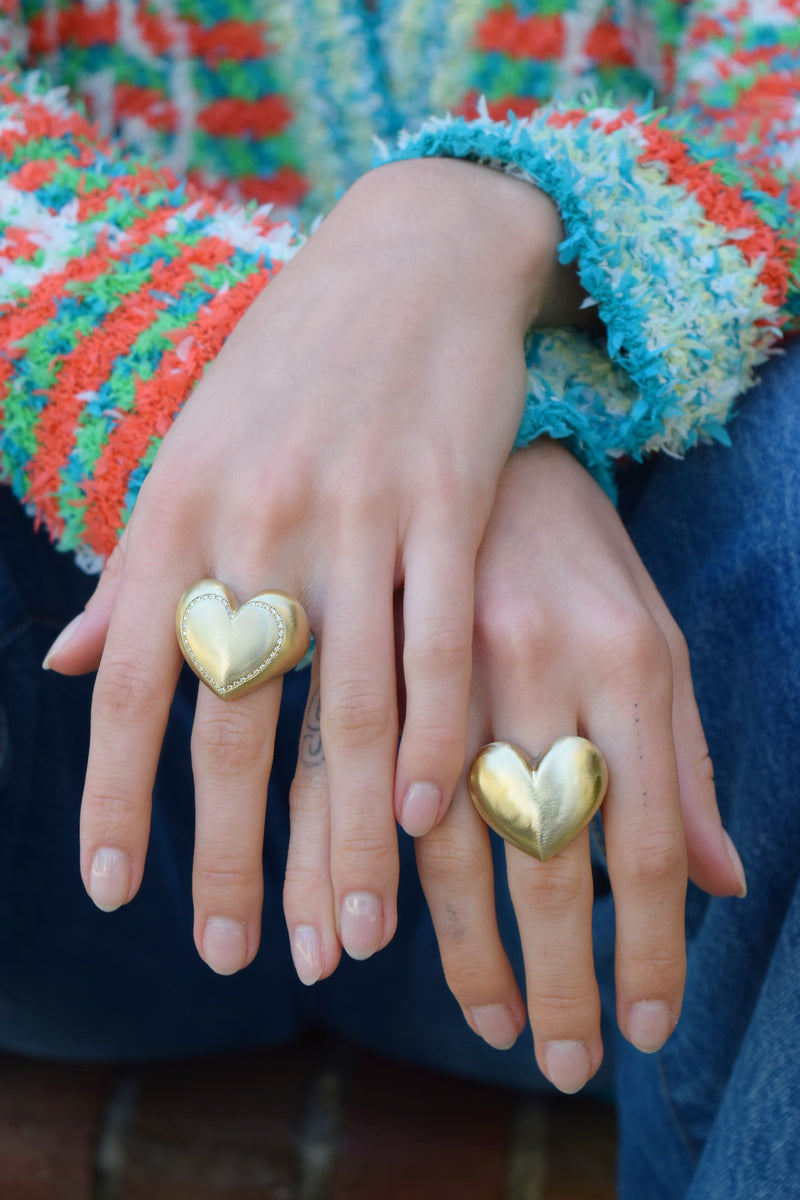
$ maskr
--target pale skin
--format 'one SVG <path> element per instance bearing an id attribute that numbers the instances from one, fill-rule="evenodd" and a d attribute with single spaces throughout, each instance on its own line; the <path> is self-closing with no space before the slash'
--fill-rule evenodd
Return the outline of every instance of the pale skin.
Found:
<path id="1" fill-rule="evenodd" d="M 342 950 L 363 959 L 388 944 L 396 925 L 397 854 L 395 817 L 418 841 L 418 861 L 450 986 L 473 1028 L 495 1046 L 510 1045 L 525 1023 L 525 1006 L 499 943 L 493 915 L 487 833 L 465 796 L 462 769 L 477 747 L 494 736 L 541 753 L 557 735 L 579 731 L 603 746 L 613 783 L 605 807 L 609 864 L 618 916 L 618 1017 L 623 1033 L 646 1050 L 665 1040 L 679 1014 L 684 971 L 683 904 L 687 872 L 716 895 L 742 890 L 721 826 L 683 642 L 611 508 L 584 470 L 561 448 L 545 442 L 507 462 L 525 397 L 523 338 L 531 324 L 558 324 L 576 313 L 580 291 L 555 258 L 561 230 L 553 204 L 534 187 L 472 164 L 436 160 L 387 166 L 360 181 L 247 313 L 165 439 L 127 528 L 81 621 L 51 654 L 48 666 L 71 674 L 99 665 L 81 823 L 81 870 L 90 895 L 107 910 L 132 900 L 143 877 L 155 767 L 181 662 L 173 630 L 176 599 L 196 578 L 219 577 L 243 600 L 266 587 L 288 591 L 304 603 L 318 644 L 296 778 L 284 905 L 298 973 L 307 983 L 333 972 Z M 281 686 L 277 680 L 238 700 L 224 702 L 200 687 L 192 743 L 197 815 L 193 888 L 197 950 L 215 970 L 229 974 L 249 964 L 259 945 L 264 814 Z M 557 1087 L 574 1091 L 598 1068 L 602 1054 L 591 948 L 588 843 L 586 834 L 544 867 L 509 850 L 509 879 L 528 965 L 527 1000 L 539 1063 Z M 395 598 L 402 602 L 401 715 L 395 654 Z"/>

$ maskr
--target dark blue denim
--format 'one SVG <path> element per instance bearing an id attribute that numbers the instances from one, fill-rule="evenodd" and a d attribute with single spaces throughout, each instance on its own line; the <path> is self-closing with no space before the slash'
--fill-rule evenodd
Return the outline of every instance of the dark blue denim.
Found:
<path id="1" fill-rule="evenodd" d="M 763 381 L 731 426 L 733 448 L 699 447 L 682 464 L 666 460 L 627 472 L 621 504 L 635 542 L 690 643 L 696 689 L 715 765 L 724 819 L 745 860 L 750 890 L 747 900 L 711 900 L 691 888 L 687 913 L 689 969 L 683 1019 L 662 1053 L 643 1057 L 615 1035 L 613 1024 L 613 905 L 600 874 L 595 912 L 597 961 L 607 1016 L 604 1039 L 617 1073 L 615 1088 L 621 1123 L 620 1200 L 752 1200 L 800 1197 L 800 1043 L 796 1034 L 800 988 L 800 553 L 800 344 L 765 368 Z M 294 978 L 280 905 L 288 830 L 287 797 L 308 678 L 302 673 L 287 678 L 267 819 L 263 944 L 254 964 L 234 978 L 218 978 L 199 960 L 192 943 L 191 886 L 193 800 L 188 743 L 196 684 L 190 675 L 180 681 L 155 792 L 150 852 L 141 893 L 116 915 L 99 913 L 84 894 L 78 872 L 78 812 L 87 744 L 91 679 L 68 680 L 40 670 L 41 659 L 58 630 L 81 607 L 94 584 L 48 546 L 9 495 L 0 488 L 0 1047 L 59 1058 L 132 1060 L 271 1044 L 288 1040 L 310 1025 L 329 1027 L 382 1051 L 475 1078 L 540 1089 L 528 1032 L 510 1052 L 493 1052 L 469 1031 L 445 985 L 408 838 L 402 837 L 399 931 L 388 949 L 363 964 L 346 959 L 331 979 L 306 990 Z M 522 966 L 500 855 L 496 898 L 501 928 L 515 966 Z M 609 1066 L 596 1086 L 607 1089 Z"/>

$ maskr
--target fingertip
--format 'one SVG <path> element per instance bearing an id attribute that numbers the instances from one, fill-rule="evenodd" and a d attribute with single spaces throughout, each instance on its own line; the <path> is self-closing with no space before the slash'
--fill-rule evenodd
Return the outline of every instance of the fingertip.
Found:
<path id="1" fill-rule="evenodd" d="M 426 835 L 438 822 L 446 809 L 441 788 L 435 784 L 424 782 L 410 784 L 399 805 L 398 820 L 405 832 L 414 838 Z"/>
<path id="2" fill-rule="evenodd" d="M 745 871 L 741 858 L 733 841 L 727 831 L 723 828 L 722 835 L 730 863 L 736 877 L 739 887 L 738 891 L 734 894 L 739 898 L 745 898 L 747 894 L 747 884 Z"/>

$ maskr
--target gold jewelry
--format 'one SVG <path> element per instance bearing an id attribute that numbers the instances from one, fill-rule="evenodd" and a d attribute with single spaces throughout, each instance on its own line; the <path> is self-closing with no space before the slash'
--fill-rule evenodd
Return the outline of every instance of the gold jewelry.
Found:
<path id="1" fill-rule="evenodd" d="M 258 593 L 239 607 L 231 591 L 225 585 L 214 579 L 202 579 L 186 590 L 181 597 L 176 614 L 176 630 L 181 651 L 195 674 L 222 700 L 238 697 L 267 681 L 287 672 L 301 661 L 310 643 L 310 629 L 308 619 L 302 605 L 292 597 L 280 591 Z"/>
<path id="2" fill-rule="evenodd" d="M 588 825 L 604 798 L 608 781 L 608 771 L 604 757 L 593 743 L 581 737 L 559 738 L 536 763 L 524 751 L 509 743 L 493 742 L 481 748 L 473 759 L 469 775 L 469 791 L 475 807 L 487 823 L 508 842 L 540 861 L 546 861 L 566 847 L 580 831 Z"/>

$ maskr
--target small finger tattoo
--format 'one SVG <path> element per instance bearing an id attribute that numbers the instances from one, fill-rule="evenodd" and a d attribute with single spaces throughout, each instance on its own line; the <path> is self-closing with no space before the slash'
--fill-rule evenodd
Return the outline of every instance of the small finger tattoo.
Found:
<path id="1" fill-rule="evenodd" d="M 319 687 L 310 697 L 306 709 L 301 744 L 301 760 L 304 767 L 314 768 L 318 767 L 324 763 L 324 755 L 321 731 L 321 699 Z"/>

